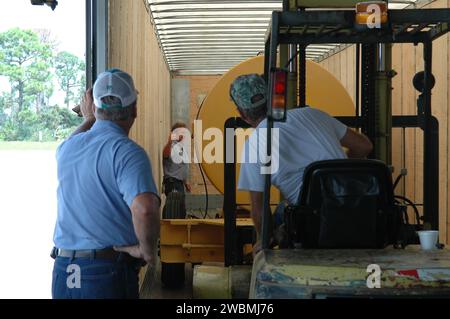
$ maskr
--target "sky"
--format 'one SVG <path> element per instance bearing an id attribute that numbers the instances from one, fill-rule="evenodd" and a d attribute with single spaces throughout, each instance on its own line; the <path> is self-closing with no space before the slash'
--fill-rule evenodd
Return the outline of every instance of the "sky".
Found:
<path id="1" fill-rule="evenodd" d="M 67 51 L 78 56 L 83 59 L 85 58 L 85 0 L 58 0 L 58 5 L 53 12 L 49 6 L 32 6 L 30 0 L 0 0 L 0 32 L 4 32 L 11 28 L 18 27 L 22 29 L 46 29 L 50 30 L 52 36 L 58 44 L 58 51 Z M 5 78 L 0 78 L 0 91 L 4 91 L 8 89 L 8 83 Z M 55 96 L 52 102 L 60 103 L 62 96 L 61 92 L 56 92 L 55 86 Z"/>
<path id="2" fill-rule="evenodd" d="M 0 0 L 2 7 L 0 11 L 0 33 L 14 27 L 19 27 L 23 29 L 49 29 L 51 33 L 58 41 L 60 50 L 68 51 L 84 59 L 85 51 L 85 0 L 58 0 L 59 4 L 53 12 L 49 6 L 32 6 L 30 0 Z"/>

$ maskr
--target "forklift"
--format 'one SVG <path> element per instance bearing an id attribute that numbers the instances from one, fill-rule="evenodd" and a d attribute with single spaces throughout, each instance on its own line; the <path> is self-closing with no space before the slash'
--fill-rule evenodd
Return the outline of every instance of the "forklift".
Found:
<path id="1" fill-rule="evenodd" d="M 270 26 L 266 34 L 264 76 L 269 89 L 268 106 L 267 155 L 271 155 L 272 128 L 275 122 L 284 122 L 288 108 L 306 106 L 306 47 L 313 44 L 356 44 L 356 107 L 354 116 L 337 117 L 348 126 L 360 130 L 372 141 L 374 148 L 368 160 L 344 160 L 313 163 L 306 170 L 298 204 L 285 210 L 286 243 L 275 248 L 270 245 L 272 239 L 270 198 L 271 176 L 266 174 L 263 208 L 261 240 L 263 249 L 255 257 L 251 271 L 250 298 L 337 298 L 450 297 L 450 251 L 441 245 L 430 251 L 421 250 L 416 232 L 420 230 L 439 230 L 439 204 L 439 150 L 438 121 L 431 113 L 431 92 L 435 82 L 432 72 L 432 42 L 449 31 L 450 9 L 423 9 L 389 10 L 387 2 L 372 2 L 380 7 L 379 26 L 369 27 L 370 12 L 366 10 L 369 4 L 351 0 L 333 1 L 292 0 L 283 2 L 283 12 L 273 11 Z M 416 205 L 407 199 L 394 196 L 394 189 L 403 174 L 392 183 L 391 144 L 392 128 L 420 128 L 423 132 L 423 216 L 418 216 L 416 224 L 409 223 L 406 201 L 418 213 Z M 395 73 L 391 65 L 391 48 L 394 43 L 412 43 L 423 47 L 424 70 L 416 75 L 412 82 L 420 94 L 417 100 L 417 115 L 392 116 L 391 81 Z M 249 240 L 236 229 L 236 169 L 234 163 L 226 163 L 225 171 L 224 213 L 225 235 L 225 267 L 242 264 L 242 246 Z M 374 194 L 351 192 L 353 182 L 374 182 L 378 190 Z M 323 186 L 330 180 L 336 181 L 348 196 L 344 199 Z M 226 121 L 225 128 L 232 129 L 249 126 L 239 118 L 231 118 Z M 340 223 L 328 229 L 324 226 L 324 219 L 341 214 Z M 364 221 L 365 216 L 373 222 Z M 359 219 L 358 224 L 351 217 Z"/>

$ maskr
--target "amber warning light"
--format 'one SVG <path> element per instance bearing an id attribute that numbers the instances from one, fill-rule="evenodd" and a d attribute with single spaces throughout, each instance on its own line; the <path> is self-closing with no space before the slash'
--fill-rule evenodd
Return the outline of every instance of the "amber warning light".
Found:
<path id="1" fill-rule="evenodd" d="M 357 28 L 362 30 L 373 29 L 379 29 L 383 28 L 387 25 L 388 21 L 388 6 L 386 2 L 382 1 L 370 1 L 368 2 L 361 2 L 356 5 L 356 10 L 355 23 Z"/>

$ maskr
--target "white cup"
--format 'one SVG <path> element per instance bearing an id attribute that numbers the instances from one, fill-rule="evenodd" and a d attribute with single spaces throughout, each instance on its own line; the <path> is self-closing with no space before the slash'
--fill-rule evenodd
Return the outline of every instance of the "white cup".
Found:
<path id="1" fill-rule="evenodd" d="M 420 231 L 416 232 L 418 233 L 422 250 L 432 250 L 437 249 L 436 245 L 438 241 L 438 231 Z"/>

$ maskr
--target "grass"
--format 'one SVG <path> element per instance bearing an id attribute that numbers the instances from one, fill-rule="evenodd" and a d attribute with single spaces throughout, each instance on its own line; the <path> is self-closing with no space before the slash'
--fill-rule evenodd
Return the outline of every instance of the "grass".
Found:
<path id="1" fill-rule="evenodd" d="M 62 142 L 10 142 L 0 141 L 0 151 L 22 151 L 45 150 L 56 150 L 57 146 Z"/>

